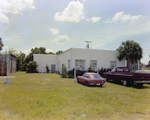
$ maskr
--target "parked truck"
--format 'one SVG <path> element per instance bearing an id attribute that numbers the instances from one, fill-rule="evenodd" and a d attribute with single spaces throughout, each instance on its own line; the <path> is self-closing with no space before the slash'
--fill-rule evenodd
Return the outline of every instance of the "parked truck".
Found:
<path id="1" fill-rule="evenodd" d="M 148 83 L 150 83 L 150 70 L 137 70 L 133 73 L 130 73 L 130 69 L 127 67 L 117 67 L 113 69 L 112 68 L 111 72 L 106 72 L 102 75 L 106 78 L 106 81 L 112 80 L 114 81 L 118 81 L 122 82 L 124 86 L 128 86 L 130 84 L 136 84 L 140 86 L 143 86 L 143 84 Z"/>

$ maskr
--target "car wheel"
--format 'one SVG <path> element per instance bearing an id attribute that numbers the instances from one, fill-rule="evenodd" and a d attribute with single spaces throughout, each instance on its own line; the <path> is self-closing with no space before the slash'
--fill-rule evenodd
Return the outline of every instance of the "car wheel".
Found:
<path id="1" fill-rule="evenodd" d="M 123 86 L 127 86 L 128 82 L 127 84 L 127 80 L 123 80 Z"/>
<path id="2" fill-rule="evenodd" d="M 85 85 L 88 86 L 89 86 L 88 82 L 85 82 Z"/>
<path id="3" fill-rule="evenodd" d="M 79 83 L 79 79 L 77 77 L 77 83 Z"/>
<path id="4" fill-rule="evenodd" d="M 101 88 L 103 85 L 100 85 Z"/>
<path id="5" fill-rule="evenodd" d="M 108 78 L 107 76 L 106 79 L 107 83 L 109 79 Z"/>

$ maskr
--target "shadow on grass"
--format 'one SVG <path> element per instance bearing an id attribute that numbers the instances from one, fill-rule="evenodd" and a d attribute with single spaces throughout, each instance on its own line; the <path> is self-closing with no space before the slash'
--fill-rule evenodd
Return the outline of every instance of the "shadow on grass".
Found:
<path id="1" fill-rule="evenodd" d="M 135 84 L 131 84 L 125 87 L 132 87 L 138 89 L 150 89 L 150 86 L 139 86 Z M 109 81 L 107 82 L 112 83 L 118 85 L 122 85 L 123 87 L 122 82 L 118 81 Z M 149 85 L 150 85 L 150 84 L 149 83 Z"/>
<path id="2" fill-rule="evenodd" d="M 148 86 L 140 86 L 134 85 L 133 88 L 140 89 L 150 89 L 150 87 Z"/>
<path id="3" fill-rule="evenodd" d="M 97 87 L 101 88 L 105 88 L 104 84 L 103 86 L 90 85 L 88 86 L 84 85 L 86 84 L 80 83 L 76 83 L 86 87 L 93 88 Z"/>
<path id="4" fill-rule="evenodd" d="M 110 80 L 107 82 L 119 85 L 122 85 L 122 82 L 118 81 L 110 81 Z"/>

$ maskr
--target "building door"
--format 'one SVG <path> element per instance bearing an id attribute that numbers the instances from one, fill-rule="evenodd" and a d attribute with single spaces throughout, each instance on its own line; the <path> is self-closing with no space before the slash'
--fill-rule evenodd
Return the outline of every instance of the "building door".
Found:
<path id="1" fill-rule="evenodd" d="M 55 65 L 51 65 L 51 73 L 55 73 Z"/>

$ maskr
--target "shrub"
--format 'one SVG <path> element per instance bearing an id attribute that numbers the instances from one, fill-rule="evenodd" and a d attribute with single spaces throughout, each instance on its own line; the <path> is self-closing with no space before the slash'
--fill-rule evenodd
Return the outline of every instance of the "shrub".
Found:
<path id="1" fill-rule="evenodd" d="M 70 70 L 67 72 L 68 77 L 70 78 L 74 78 L 74 69 Z"/>
<path id="2" fill-rule="evenodd" d="M 26 69 L 27 73 L 38 73 L 37 68 L 38 65 L 37 64 L 35 61 L 30 61 L 27 65 Z"/>
<path id="3" fill-rule="evenodd" d="M 48 74 L 50 70 L 48 65 L 46 65 L 46 70 Z"/>
<path id="4" fill-rule="evenodd" d="M 82 70 L 76 70 L 76 76 L 81 76 L 86 72 L 88 71 Z"/>
<path id="5" fill-rule="evenodd" d="M 62 68 L 62 72 L 61 77 L 63 78 L 67 78 L 67 70 L 65 65 L 63 65 Z"/>
<path id="6" fill-rule="evenodd" d="M 92 72 L 97 73 L 97 71 L 93 70 L 90 66 L 87 70 L 87 72 Z"/>
<path id="7" fill-rule="evenodd" d="M 108 72 L 112 70 L 111 68 L 104 68 L 102 67 L 99 71 L 98 73 L 103 77 L 103 73 L 106 72 Z"/>
<path id="8" fill-rule="evenodd" d="M 132 70 L 131 72 L 130 70 L 130 73 L 134 73 L 135 71 L 136 70 Z"/>
<path id="9" fill-rule="evenodd" d="M 88 71 L 83 70 L 76 70 L 76 78 L 77 76 L 81 76 L 86 72 Z M 67 73 L 69 78 L 74 78 L 74 70 L 76 69 L 71 69 L 73 70 L 69 70 L 68 73 Z"/>
<path id="10" fill-rule="evenodd" d="M 77 76 L 81 76 L 86 72 L 92 72 L 97 73 L 97 71 L 93 70 L 90 68 L 86 69 L 88 70 L 76 70 L 76 78 Z M 102 67 L 99 71 L 98 69 L 98 73 L 102 76 L 103 76 L 103 73 L 106 72 L 111 71 L 111 69 L 109 68 L 104 68 Z M 73 70 L 69 70 L 67 73 L 69 78 L 74 78 L 74 70 L 76 69 L 71 69 Z"/>

